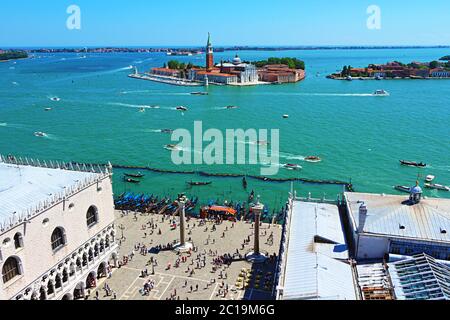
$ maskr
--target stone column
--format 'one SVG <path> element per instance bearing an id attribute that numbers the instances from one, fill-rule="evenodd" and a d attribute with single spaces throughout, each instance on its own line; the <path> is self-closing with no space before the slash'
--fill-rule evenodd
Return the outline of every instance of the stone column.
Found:
<path id="1" fill-rule="evenodd" d="M 260 252 L 259 238 L 260 220 L 261 214 L 264 208 L 264 205 L 260 203 L 258 198 L 256 205 L 252 208 L 252 210 L 255 216 L 254 237 L 254 246 L 253 251 L 247 254 L 246 257 L 248 261 L 255 263 L 260 263 L 265 261 L 266 260 L 266 256 Z"/>
<path id="2" fill-rule="evenodd" d="M 263 210 L 264 206 L 258 202 L 252 209 L 254 213 L 255 217 L 254 236 L 254 254 L 255 254 L 259 255 L 260 253 L 259 236 L 260 220 L 260 218 L 261 214 Z"/>
<path id="3" fill-rule="evenodd" d="M 186 252 L 192 249 L 193 247 L 192 243 L 188 242 L 186 242 L 185 235 L 185 204 L 187 200 L 186 196 L 184 194 L 180 194 L 177 201 L 180 221 L 180 242 L 176 244 L 174 250 L 180 252 Z"/>
<path id="4" fill-rule="evenodd" d="M 185 199 L 183 198 L 184 199 L 180 199 L 178 203 L 179 207 L 180 226 L 180 245 L 183 246 L 185 245 Z"/>

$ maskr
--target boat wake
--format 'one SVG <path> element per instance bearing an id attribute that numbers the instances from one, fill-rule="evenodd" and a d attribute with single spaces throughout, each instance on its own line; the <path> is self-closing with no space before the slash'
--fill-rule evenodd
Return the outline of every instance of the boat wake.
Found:
<path id="1" fill-rule="evenodd" d="M 296 160 L 305 161 L 305 156 L 299 155 L 288 153 L 283 152 L 279 152 L 279 157 L 282 158 L 290 160 Z"/>
<path id="2" fill-rule="evenodd" d="M 130 104 L 122 103 L 108 103 L 109 105 L 120 106 L 131 108 L 135 108 L 142 109 L 142 108 L 147 109 L 160 109 L 160 106 L 139 105 Z"/>
<path id="3" fill-rule="evenodd" d="M 294 96 L 321 96 L 340 97 L 369 97 L 376 96 L 372 93 L 278 93 L 272 92 L 270 93 L 261 93 L 264 95 L 273 95 Z"/>
<path id="4" fill-rule="evenodd" d="M 0 123 L 0 127 L 5 127 L 9 124 L 6 123 Z"/>
<path id="5" fill-rule="evenodd" d="M 443 171 L 449 171 L 450 173 L 450 166 L 448 165 L 428 165 L 428 168 L 431 169 Z"/>

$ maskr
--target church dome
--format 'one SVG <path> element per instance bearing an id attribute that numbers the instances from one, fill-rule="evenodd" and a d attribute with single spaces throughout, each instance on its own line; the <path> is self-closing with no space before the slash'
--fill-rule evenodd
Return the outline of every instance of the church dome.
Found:
<path id="1" fill-rule="evenodd" d="M 238 55 L 236 55 L 232 62 L 233 64 L 237 65 L 242 63 L 242 62 Z"/>

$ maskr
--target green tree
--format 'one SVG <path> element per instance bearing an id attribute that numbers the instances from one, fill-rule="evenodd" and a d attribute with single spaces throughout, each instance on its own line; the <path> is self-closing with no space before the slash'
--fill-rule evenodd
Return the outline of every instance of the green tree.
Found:
<path id="1" fill-rule="evenodd" d="M 440 63 L 437 61 L 432 61 L 431 63 L 430 61 L 429 67 L 432 69 L 439 67 Z"/>
<path id="2" fill-rule="evenodd" d="M 178 61 L 174 60 L 170 60 L 169 62 L 168 60 L 168 67 L 171 69 L 179 69 L 179 65 L 180 65 Z"/>

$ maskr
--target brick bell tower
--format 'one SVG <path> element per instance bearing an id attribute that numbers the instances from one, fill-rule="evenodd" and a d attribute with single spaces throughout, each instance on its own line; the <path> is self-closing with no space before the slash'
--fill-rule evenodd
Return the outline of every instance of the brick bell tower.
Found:
<path id="1" fill-rule="evenodd" d="M 207 71 L 211 71 L 214 66 L 213 49 L 210 40 L 210 33 L 208 33 L 208 38 L 206 50 L 206 67 Z"/>

